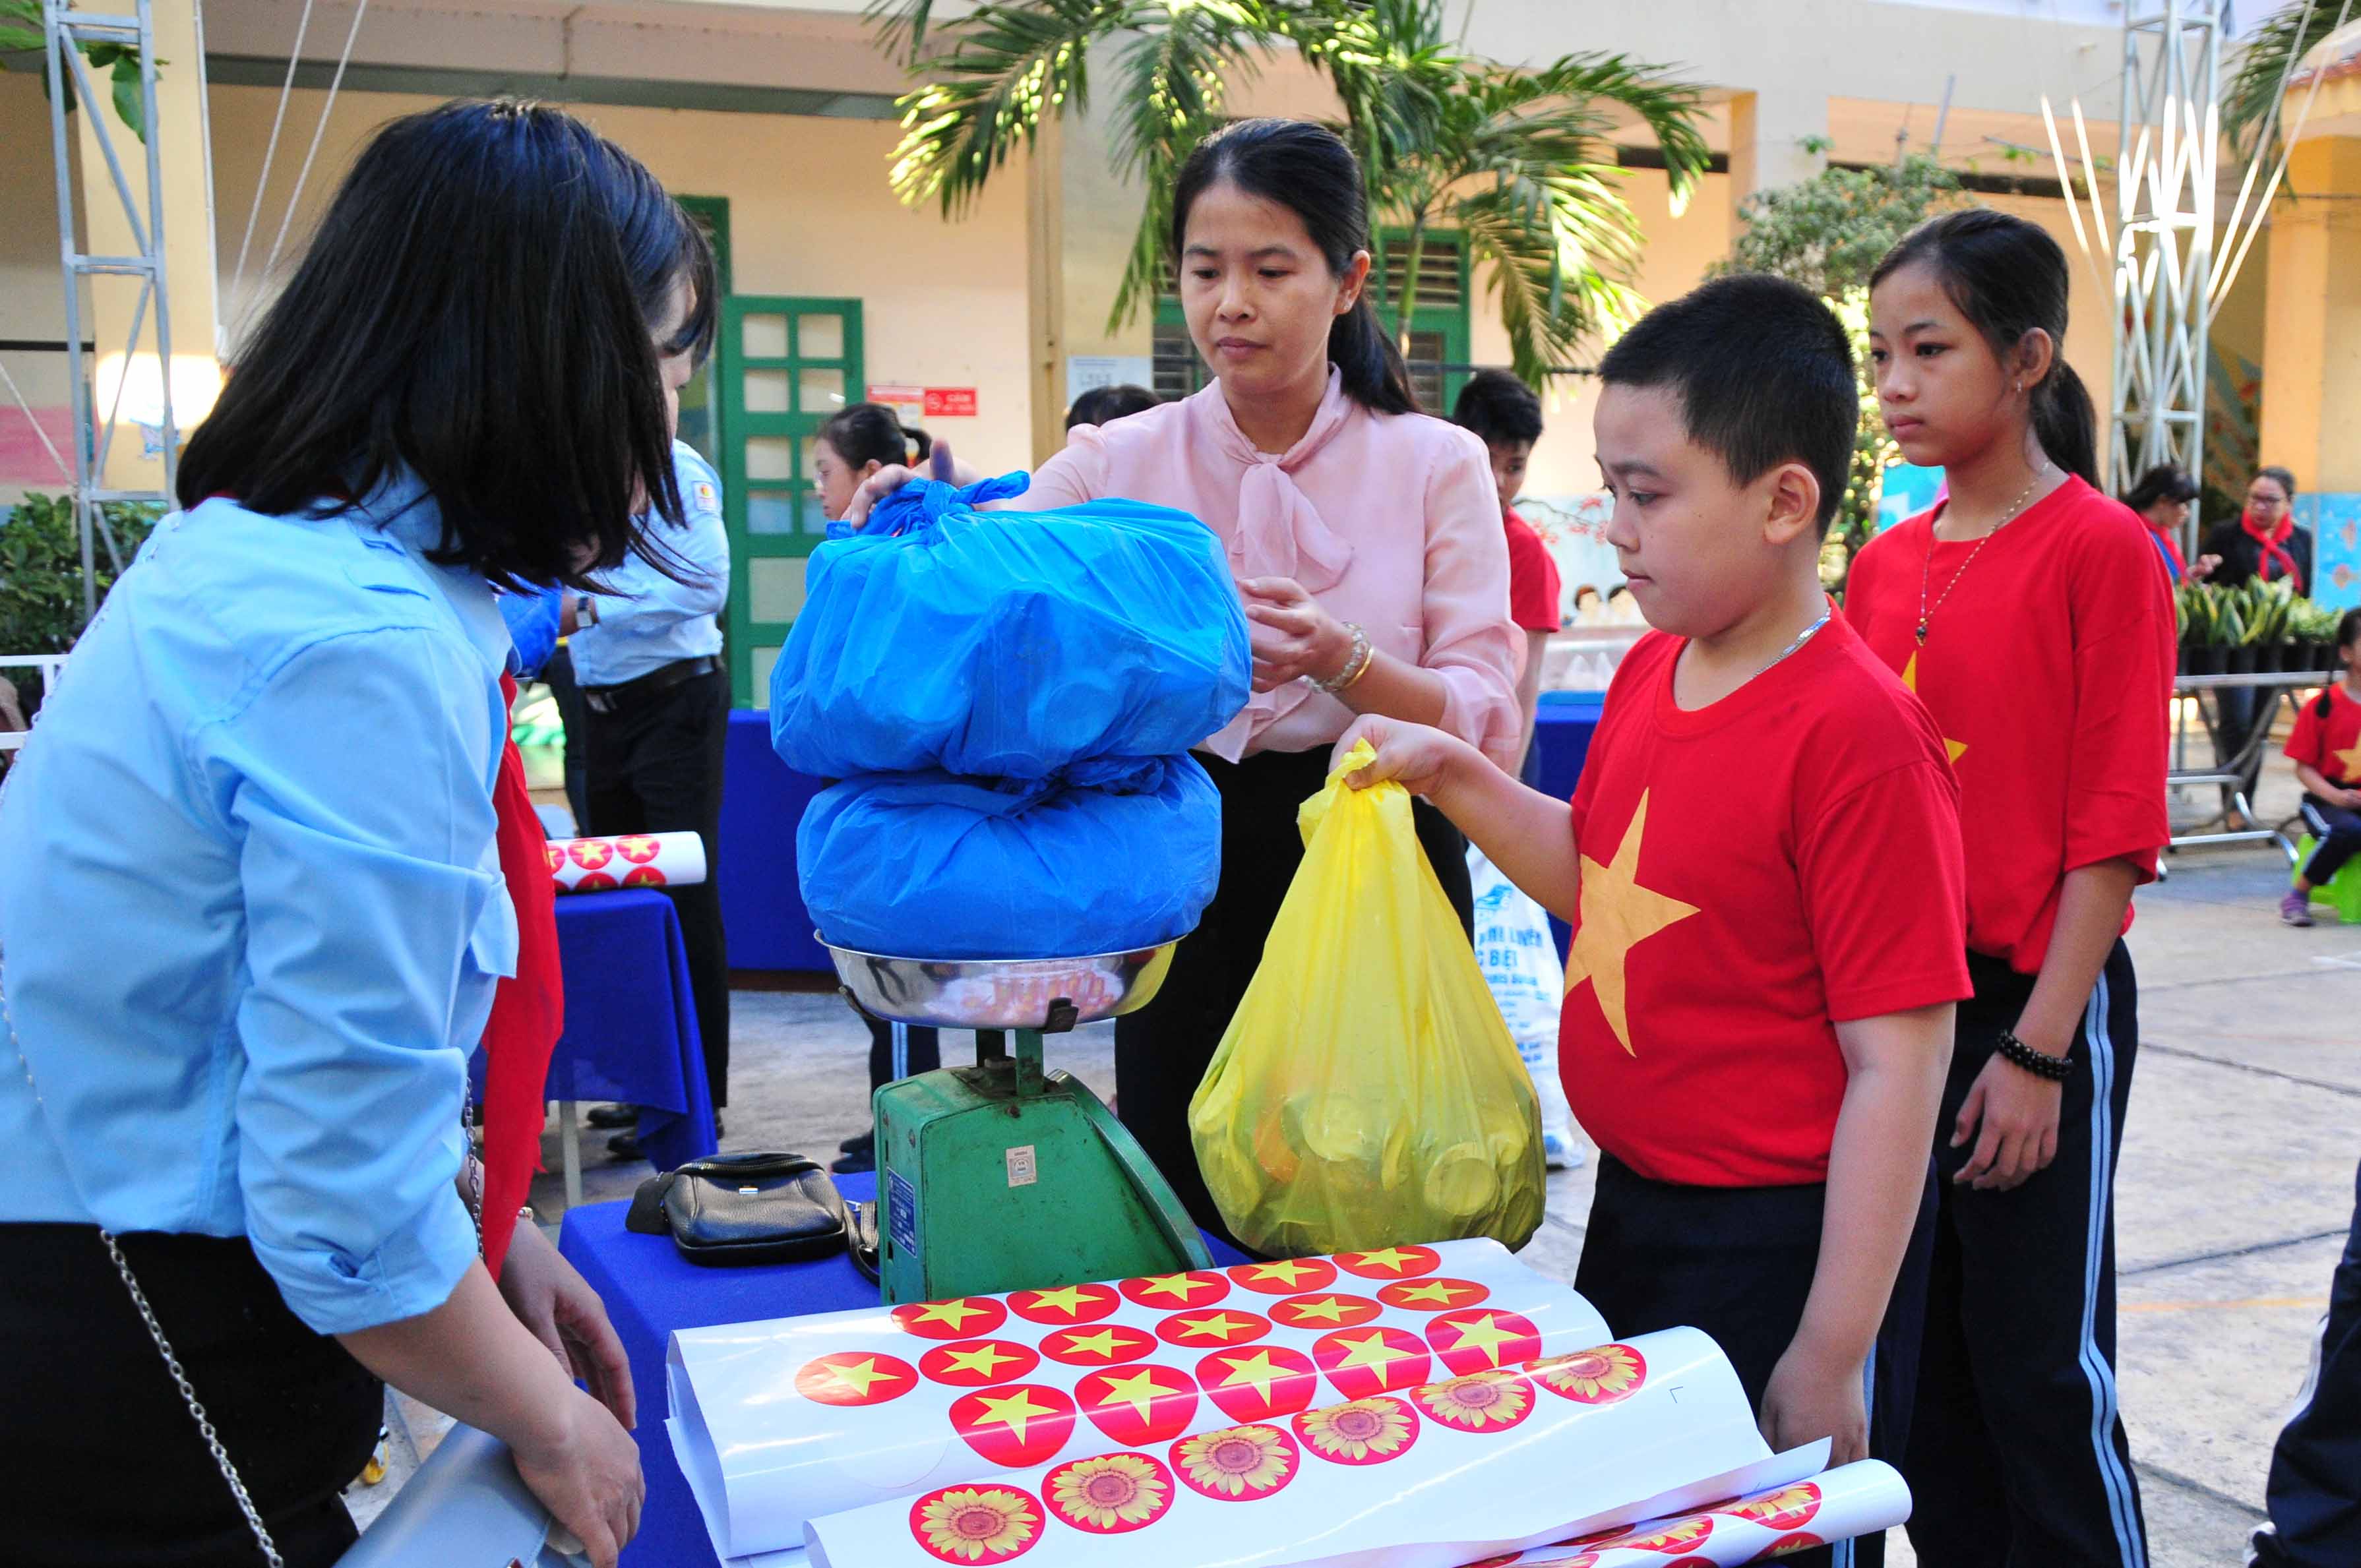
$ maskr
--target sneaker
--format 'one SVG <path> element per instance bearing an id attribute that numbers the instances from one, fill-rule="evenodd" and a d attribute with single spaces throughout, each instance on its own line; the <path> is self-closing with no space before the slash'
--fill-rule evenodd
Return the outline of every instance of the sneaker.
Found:
<path id="1" fill-rule="evenodd" d="M 875 1168 L 874 1132 L 851 1141 L 839 1158 L 831 1162 L 829 1168 L 834 1174 L 853 1174 L 873 1172 Z"/>
<path id="2" fill-rule="evenodd" d="M 2310 897 L 2308 893 L 2291 889 L 2280 902 L 2279 916 L 2283 924 L 2294 927 L 2312 927 L 2316 924 L 2310 909 Z"/>
<path id="3" fill-rule="evenodd" d="M 1543 1141 L 1545 1166 L 1550 1170 L 1580 1169 L 1587 1164 L 1587 1151 L 1579 1143 L 1553 1133 L 1545 1133 Z"/>
<path id="4" fill-rule="evenodd" d="M 584 1119 L 588 1125 L 596 1129 L 606 1130 L 629 1129 L 636 1126 L 639 1110 L 636 1106 L 621 1104 L 603 1104 L 591 1107 L 586 1113 Z"/>

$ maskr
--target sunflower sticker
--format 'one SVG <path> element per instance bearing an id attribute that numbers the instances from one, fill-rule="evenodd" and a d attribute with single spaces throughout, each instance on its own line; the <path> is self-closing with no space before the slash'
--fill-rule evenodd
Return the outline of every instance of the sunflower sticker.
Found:
<path id="1" fill-rule="evenodd" d="M 1308 1258 L 1235 1266 L 1226 1270 L 1228 1277 L 1243 1288 L 1258 1293 L 1282 1296 L 1328 1288 L 1338 1277 L 1338 1268 L 1325 1258 Z"/>
<path id="2" fill-rule="evenodd" d="M 1318 1370 L 1311 1357 L 1288 1347 L 1256 1345 L 1208 1354 L 1197 1364 L 1196 1378 L 1214 1405 L 1235 1421 L 1251 1421 L 1275 1419 L 1308 1409 L 1318 1391 Z"/>
<path id="3" fill-rule="evenodd" d="M 1582 1403 L 1597 1405 L 1614 1403 L 1627 1398 L 1645 1384 L 1646 1367 L 1644 1357 L 1633 1346 L 1611 1343 L 1536 1363 L 1532 1370 L 1541 1386 L 1563 1397 Z"/>
<path id="4" fill-rule="evenodd" d="M 1275 1426 L 1254 1424 L 1221 1429 L 1181 1440 L 1171 1450 L 1172 1469 L 1191 1490 L 1214 1501 L 1251 1501 L 1270 1496 L 1284 1488 L 1300 1470 L 1300 1451 L 1293 1438 Z"/>
<path id="5" fill-rule="evenodd" d="M 1303 1294 L 1275 1303 L 1268 1311 L 1273 1321 L 1285 1327 L 1328 1331 L 1360 1326 L 1381 1317 L 1385 1310 L 1378 1301 L 1364 1297 L 1334 1292 Z"/>
<path id="6" fill-rule="evenodd" d="M 1458 1431 L 1487 1433 L 1506 1431 L 1522 1422 L 1532 1411 L 1534 1398 L 1526 1380 L 1509 1372 L 1487 1371 L 1422 1387 L 1411 1395 L 1418 1406 L 1435 1420 Z"/>
<path id="7" fill-rule="evenodd" d="M 1816 1485 L 1806 1482 L 1715 1508 L 1710 1511 L 1752 1522 L 1775 1531 L 1793 1530 L 1808 1522 L 1819 1510 L 1823 1496 Z"/>
<path id="8" fill-rule="evenodd" d="M 1648 1532 L 1625 1534 L 1597 1543 L 1597 1549 L 1602 1555 L 1610 1549 L 1656 1552 L 1670 1556 L 1683 1555 L 1708 1539 L 1713 1532 L 1713 1520 L 1708 1517 L 1697 1516 L 1681 1519 Z"/>
<path id="9" fill-rule="evenodd" d="M 1516 1313 L 1488 1309 L 1449 1310 L 1428 1321 L 1425 1336 L 1450 1371 L 1464 1375 L 1537 1359 L 1543 1353 L 1542 1332 L 1530 1319 Z"/>
<path id="10" fill-rule="evenodd" d="M 1112 1287 L 1102 1284 L 1083 1284 L 1016 1292 L 1006 1299 L 1006 1306 L 1022 1320 L 1047 1326 L 1070 1326 L 1094 1322 L 1114 1314 L 1123 1303 L 1120 1294 Z"/>
<path id="11" fill-rule="evenodd" d="M 1015 1381 L 1030 1374 L 1039 1364 L 1040 1357 L 1031 1348 L 1013 1341 L 984 1339 L 948 1343 L 928 1351 L 919 1361 L 919 1370 L 928 1379 L 952 1387 L 977 1387 Z"/>
<path id="12" fill-rule="evenodd" d="M 920 1547 L 941 1563 L 968 1565 L 999 1563 L 1022 1555 L 1038 1540 L 1043 1515 L 1039 1502 L 1020 1489 L 997 1486 L 960 1486 L 940 1489 L 917 1498 L 909 1514 L 911 1534 Z"/>
<path id="13" fill-rule="evenodd" d="M 1260 1339 L 1270 1332 L 1271 1321 L 1258 1314 L 1226 1309 L 1176 1313 L 1159 1323 L 1156 1332 L 1167 1343 L 1189 1349 L 1247 1343 Z"/>
<path id="14" fill-rule="evenodd" d="M 1413 1411 L 1398 1398 L 1381 1397 L 1327 1407 L 1295 1416 L 1291 1424 L 1297 1436 L 1314 1454 L 1330 1462 L 1352 1467 L 1384 1464 L 1408 1452 L 1417 1438 L 1418 1421 Z"/>
<path id="15" fill-rule="evenodd" d="M 827 1354 L 807 1363 L 797 1373 L 794 1383 L 800 1395 L 818 1403 L 840 1407 L 862 1407 L 884 1403 L 912 1391 L 918 1384 L 918 1374 L 908 1363 L 890 1355 L 847 1352 Z"/>
<path id="16" fill-rule="evenodd" d="M 1441 1255 L 1429 1246 L 1416 1245 L 1337 1255 L 1334 1261 L 1341 1269 L 1358 1277 L 1381 1280 L 1395 1280 L 1433 1274 L 1441 1267 Z"/>
<path id="17" fill-rule="evenodd" d="M 1120 1282 L 1119 1288 L 1124 1296 L 1137 1304 L 1154 1309 L 1201 1308 L 1217 1303 L 1229 1294 L 1232 1286 L 1227 1277 L 1217 1272 L 1207 1270 L 1130 1278 Z"/>
<path id="18" fill-rule="evenodd" d="M 1090 1373 L 1076 1383 L 1075 1397 L 1091 1423 L 1108 1438 L 1126 1446 L 1168 1442 L 1186 1431 L 1194 1414 L 1199 1389 L 1186 1373 L 1172 1367 L 1152 1364 Z"/>
<path id="19" fill-rule="evenodd" d="M 1162 1463 L 1146 1454 L 1124 1452 L 1074 1461 L 1049 1473 L 1042 1486 L 1050 1510 L 1064 1522 L 1093 1535 L 1126 1534 L 1154 1523 L 1169 1510 L 1176 1491 L 1170 1473 Z"/>
<path id="20" fill-rule="evenodd" d="M 940 1301 L 906 1304 L 895 1307 L 891 1314 L 897 1326 L 906 1332 L 938 1341 L 959 1341 L 994 1333 L 1006 1321 L 1007 1312 L 1001 1301 L 992 1297 L 971 1297 Z"/>
<path id="21" fill-rule="evenodd" d="M 1762 1555 L 1763 1560 L 1793 1554 L 1827 1544 L 1818 1538 L 1807 1532 L 1799 1531 L 1786 1536 L 1773 1542 Z"/>
<path id="22" fill-rule="evenodd" d="M 1379 1287 L 1377 1299 L 1388 1307 L 1417 1311 L 1434 1312 L 1477 1306 L 1490 1297 L 1488 1288 L 1469 1280 L 1435 1277 L 1395 1282 Z"/>
<path id="23" fill-rule="evenodd" d="M 1045 1463 L 1064 1448 L 1075 1424 L 1074 1398 L 1060 1389 L 1039 1385 L 1016 1384 L 970 1393 L 952 1403 L 949 1414 L 954 1429 L 973 1451 L 997 1467 L 1017 1469 Z"/>
<path id="24" fill-rule="evenodd" d="M 1138 1328 L 1104 1323 L 1056 1331 L 1044 1336 L 1040 1343 L 1041 1352 L 1054 1361 L 1071 1365 L 1104 1367 L 1142 1359 L 1160 1348 L 1157 1336 Z"/>
<path id="25" fill-rule="evenodd" d="M 1427 1381 L 1432 1368 L 1427 1345 L 1414 1334 L 1397 1328 L 1371 1326 L 1323 1335 L 1312 1347 L 1313 1357 L 1337 1392 L 1347 1399 L 1366 1398 L 1389 1390 L 1413 1387 Z"/>

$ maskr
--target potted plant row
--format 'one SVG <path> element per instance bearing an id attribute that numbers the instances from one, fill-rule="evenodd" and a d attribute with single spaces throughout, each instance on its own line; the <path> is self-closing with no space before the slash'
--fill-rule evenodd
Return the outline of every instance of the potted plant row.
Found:
<path id="1" fill-rule="evenodd" d="M 2179 671 L 2185 674 L 2326 672 L 2334 663 L 2334 635 L 2338 613 L 2297 596 L 2285 579 L 2268 585 L 2257 579 L 2233 588 L 2201 582 L 2183 585 L 2175 594 L 2180 639 Z"/>

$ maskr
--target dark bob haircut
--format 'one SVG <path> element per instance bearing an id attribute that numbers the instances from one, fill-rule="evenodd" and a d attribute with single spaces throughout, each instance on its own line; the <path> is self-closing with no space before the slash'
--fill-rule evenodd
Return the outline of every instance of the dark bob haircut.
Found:
<path id="1" fill-rule="evenodd" d="M 2185 470 L 2174 465 L 2166 464 L 2154 466 L 2144 473 L 2122 499 L 2124 505 L 2137 513 L 2162 501 L 2184 503 L 2198 499 L 2202 489 Z"/>
<path id="2" fill-rule="evenodd" d="M 1824 536 L 1843 498 L 1860 418 L 1860 395 L 1850 347 L 1843 327 L 1825 304 L 1798 284 L 1768 275 L 1752 274 L 1720 278 L 1650 312 L 1608 351 L 1598 373 L 1606 384 L 1665 389 L 1677 394 L 1689 440 L 1719 456 L 1735 483 L 1745 486 L 1782 462 L 1802 462 L 1814 475 L 1819 487 L 1818 525 Z"/>
<path id="3" fill-rule="evenodd" d="M 1366 187 L 1358 159 L 1335 133 L 1311 122 L 1256 117 L 1235 122 L 1202 139 L 1187 158 L 1174 184 L 1171 245 L 1177 266 L 1185 260 L 1187 220 L 1197 199 L 1215 183 L 1227 181 L 1242 192 L 1290 210 L 1299 217 L 1333 276 L 1343 276 L 1358 252 L 1370 250 Z M 1379 323 L 1365 287 L 1352 307 L 1336 318 L 1329 332 L 1328 353 L 1346 394 L 1376 412 L 1406 413 L 1420 411 L 1400 353 Z"/>
<path id="4" fill-rule="evenodd" d="M 639 509 L 681 522 L 659 356 L 710 349 L 716 312 L 712 252 L 705 236 L 641 163 L 567 114 L 542 104 L 500 101 L 455 103 L 391 122 L 375 136 L 341 185 L 305 255 L 235 360 L 219 402 L 192 436 L 177 477 L 183 507 L 221 493 L 264 515 L 338 510 L 407 468 L 434 497 L 445 526 L 435 561 L 473 570 L 503 587 L 558 583 L 587 591 L 635 548 L 663 569 L 670 554 L 646 537 Z M 662 346 L 652 340 L 684 283 L 691 295 L 687 318 Z"/>
<path id="5" fill-rule="evenodd" d="M 1454 404 L 1453 422 L 1474 433 L 1488 444 L 1537 442 L 1544 429 L 1539 397 L 1511 372 L 1488 368 L 1471 376 Z"/>
<path id="6" fill-rule="evenodd" d="M 1066 416 L 1065 428 L 1069 431 L 1082 425 L 1098 426 L 1159 406 L 1161 400 L 1150 389 L 1131 383 L 1093 388 L 1082 392 L 1074 400 Z"/>
<path id="7" fill-rule="evenodd" d="M 872 461 L 889 466 L 924 462 L 932 453 L 932 440 L 923 429 L 903 426 L 894 411 L 883 404 L 864 401 L 845 406 L 829 418 L 818 432 L 818 439 L 825 441 L 848 466 L 857 470 Z"/>

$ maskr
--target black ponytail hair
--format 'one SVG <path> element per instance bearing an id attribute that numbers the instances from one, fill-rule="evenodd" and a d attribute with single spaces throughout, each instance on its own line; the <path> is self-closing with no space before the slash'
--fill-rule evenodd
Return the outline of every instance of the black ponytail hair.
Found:
<path id="1" fill-rule="evenodd" d="M 2334 645 L 2341 652 L 2361 641 L 2361 608 L 2347 609 L 2339 620 Z M 2323 720 L 2330 718 L 2333 709 L 2333 682 L 2330 686 L 2323 687 L 2314 705 L 2314 716 Z M 2275 477 L 2285 470 L 2262 470 Z"/>
<path id="2" fill-rule="evenodd" d="M 2035 433 L 2048 458 L 2096 488 L 2096 417 L 2091 397 L 2064 356 L 2070 274 L 2062 248 L 2048 232 L 2027 221 L 1991 208 L 1971 208 L 1938 215 L 1912 229 L 1881 259 L 1871 277 L 1872 289 L 1905 266 L 1927 265 L 1954 303 L 2005 363 L 2032 330 L 2045 331 L 2053 344 L 2050 369 L 2032 391 L 2031 414 Z"/>
<path id="3" fill-rule="evenodd" d="M 1171 246 L 1176 263 L 1184 250 L 1187 222 L 1195 200 L 1214 183 L 1225 181 L 1249 194 L 1295 212 L 1334 275 L 1343 276 L 1357 253 L 1371 250 L 1363 171 L 1349 147 L 1331 130 L 1309 122 L 1271 117 L 1236 121 L 1202 140 L 1185 161 L 1174 187 Z M 1327 356 L 1339 370 L 1344 391 L 1374 411 L 1397 414 L 1421 411 L 1397 345 L 1381 327 L 1365 288 L 1351 308 L 1336 319 L 1330 330 Z"/>
<path id="4" fill-rule="evenodd" d="M 818 433 L 847 465 L 858 470 L 873 460 L 889 466 L 924 462 L 931 454 L 933 441 L 924 430 L 902 425 L 891 408 L 873 402 L 851 403 L 829 418 Z"/>

